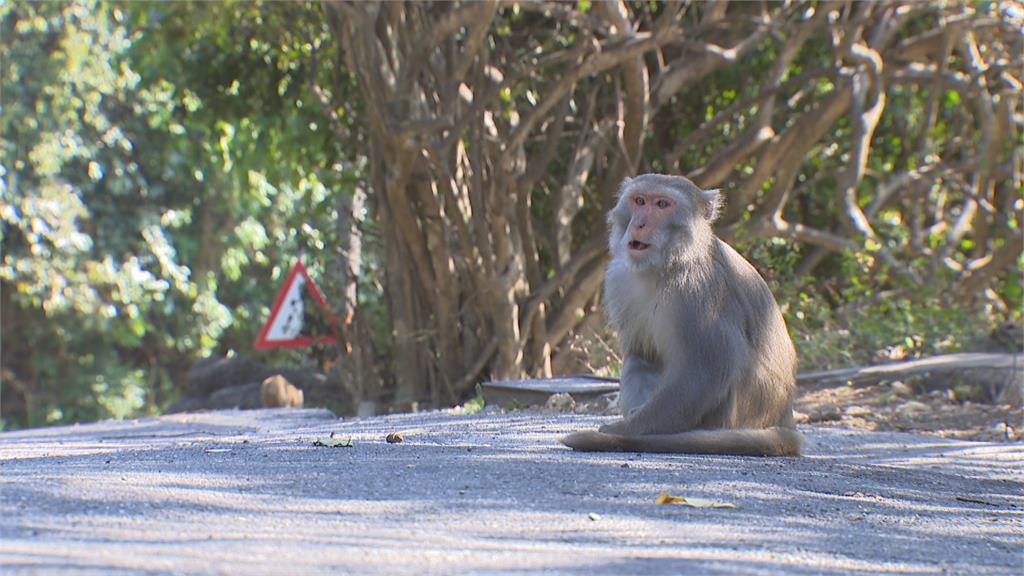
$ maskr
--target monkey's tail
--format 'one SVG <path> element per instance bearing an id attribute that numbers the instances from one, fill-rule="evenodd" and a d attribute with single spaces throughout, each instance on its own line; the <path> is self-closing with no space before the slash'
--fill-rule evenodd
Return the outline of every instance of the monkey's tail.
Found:
<path id="1" fill-rule="evenodd" d="M 780 427 L 763 429 L 734 429 L 694 430 L 680 433 L 636 436 L 624 436 L 593 431 L 580 431 L 561 438 L 560 442 L 575 450 L 590 451 L 710 454 L 756 456 L 799 456 L 803 438 L 794 428 Z"/>

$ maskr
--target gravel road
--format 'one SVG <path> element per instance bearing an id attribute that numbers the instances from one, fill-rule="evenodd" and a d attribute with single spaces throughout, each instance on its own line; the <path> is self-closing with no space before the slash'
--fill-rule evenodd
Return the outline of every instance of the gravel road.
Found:
<path id="1" fill-rule="evenodd" d="M 560 434 L 596 426 L 608 417 L 526 413 L 464 415 L 449 411 L 342 420 L 324 410 L 280 410 L 215 412 L 0 433 L 0 564 L 3 574 L 517 574 L 761 574 L 896 573 L 1023 574 L 1024 568 L 1024 445 L 955 441 L 919 435 L 806 428 L 806 457 L 777 459 L 699 456 L 574 453 L 556 443 Z M 654 504 L 659 493 L 733 503 L 737 508 L 697 508 Z M 331 434 L 352 441 L 351 447 L 317 447 L 313 441 Z M 386 434 L 402 432 L 403 443 L 385 443 Z"/>

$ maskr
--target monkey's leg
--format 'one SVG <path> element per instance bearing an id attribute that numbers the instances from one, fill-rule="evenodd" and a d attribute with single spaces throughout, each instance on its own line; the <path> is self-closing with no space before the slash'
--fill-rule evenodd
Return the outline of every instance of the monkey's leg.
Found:
<path id="1" fill-rule="evenodd" d="M 624 415 L 629 414 L 637 410 L 652 397 L 662 377 L 661 367 L 636 355 L 628 354 L 625 359 L 620 380 L 619 404 Z"/>
<path id="2" fill-rule="evenodd" d="M 655 391 L 648 401 L 619 421 L 602 426 L 600 432 L 630 436 L 677 433 L 694 429 L 713 411 L 731 412 L 730 407 L 722 405 L 728 401 L 735 402 L 735 395 L 750 370 L 750 349 L 739 330 L 731 324 L 721 322 L 707 327 L 699 336 L 679 334 L 679 354 L 664 358 L 665 366 Z"/>

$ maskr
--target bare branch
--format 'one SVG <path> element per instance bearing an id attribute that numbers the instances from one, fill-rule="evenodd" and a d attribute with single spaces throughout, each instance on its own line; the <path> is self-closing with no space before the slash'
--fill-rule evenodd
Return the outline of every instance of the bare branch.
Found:
<path id="1" fill-rule="evenodd" d="M 851 122 L 853 128 L 851 136 L 851 148 L 847 165 L 838 178 L 838 184 L 844 200 L 845 212 L 852 227 L 869 238 L 875 238 L 875 233 L 866 215 L 861 211 L 857 190 L 863 179 L 870 150 L 871 140 L 885 106 L 886 97 L 881 85 L 882 60 L 879 54 L 866 46 L 855 43 L 850 46 L 849 57 L 863 66 L 863 71 L 854 74 L 849 87 L 852 91 Z M 865 105 L 870 102 L 869 108 L 865 109 Z"/>
<path id="2" fill-rule="evenodd" d="M 666 72 L 658 78 L 653 89 L 652 107 L 657 109 L 682 89 L 722 67 L 735 62 L 754 48 L 768 33 L 768 28 L 761 28 L 742 40 L 734 46 L 726 48 L 712 44 L 697 42 L 685 39 L 675 42 L 687 48 L 687 53 L 679 59 L 668 65 Z"/>
<path id="3" fill-rule="evenodd" d="M 470 4 L 476 9 L 471 19 L 466 25 L 468 32 L 460 56 L 454 79 L 460 79 L 464 78 L 469 68 L 474 64 L 487 36 L 488 31 L 499 6 L 499 2 L 477 2 Z"/>
<path id="4" fill-rule="evenodd" d="M 667 40 L 671 35 L 670 29 L 653 34 L 647 33 L 638 33 L 635 37 L 621 41 L 616 41 L 595 45 L 593 55 L 586 59 L 577 67 L 565 74 L 545 95 L 534 109 L 524 118 L 504 147 L 506 151 L 514 150 L 520 147 L 534 127 L 556 104 L 568 95 L 580 79 L 602 72 L 654 48 Z"/>
<path id="5" fill-rule="evenodd" d="M 764 146 L 770 143 L 777 134 L 769 127 L 759 127 L 755 125 L 737 136 L 730 145 L 722 149 L 703 165 L 685 175 L 700 187 L 709 188 L 717 186 L 725 180 L 737 165 L 763 150 Z"/>
<path id="6" fill-rule="evenodd" d="M 967 267 L 968 272 L 962 281 L 963 289 L 969 294 L 975 294 L 980 292 L 990 285 L 991 278 L 1008 269 L 1012 269 L 1014 263 L 1018 261 L 1024 249 L 1024 233 L 1018 228 L 1015 233 L 1005 241 L 1002 246 L 983 258 L 969 263 Z"/>
<path id="7" fill-rule="evenodd" d="M 835 75 L 832 70 L 814 69 L 797 75 L 783 83 L 772 86 L 763 90 L 755 96 L 738 101 L 719 111 L 709 120 L 701 124 L 699 128 L 688 134 L 673 147 L 665 156 L 665 164 L 674 166 L 679 171 L 678 162 L 682 155 L 691 147 L 707 138 L 718 125 L 730 119 L 735 115 L 756 105 L 760 106 L 762 102 L 796 86 L 805 86 L 810 82 L 822 77 Z"/>
<path id="8" fill-rule="evenodd" d="M 776 180 L 758 211 L 758 217 L 763 218 L 779 214 L 787 199 L 798 171 L 807 153 L 833 126 L 849 107 L 852 100 L 851 92 L 841 83 L 836 86 L 836 90 L 828 96 L 816 107 L 801 115 L 797 121 L 784 131 L 773 138 L 764 148 L 765 152 L 759 159 L 754 172 L 729 198 L 729 205 L 723 221 L 731 225 L 738 221 L 757 192 L 770 177 Z"/>
<path id="9" fill-rule="evenodd" d="M 775 218 L 769 223 L 760 225 L 751 229 L 756 235 L 788 238 L 821 247 L 830 251 L 837 251 L 848 250 L 855 251 L 860 250 L 860 245 L 850 239 L 817 229 L 798 223 L 791 223 L 779 218 Z M 917 274 L 901 263 L 885 249 L 879 249 L 876 253 L 885 263 L 898 273 L 916 284 L 920 284 L 921 280 Z"/>
<path id="10" fill-rule="evenodd" d="M 452 388 L 457 397 L 462 395 L 471 390 L 478 380 L 479 375 L 483 372 L 484 368 L 490 363 L 498 349 L 499 339 L 497 335 L 491 338 L 472 364 L 466 370 L 463 376 L 457 381 L 452 384 Z"/>
<path id="11" fill-rule="evenodd" d="M 649 115 L 650 99 L 650 83 L 647 69 L 640 55 L 622 62 L 622 76 L 626 97 L 620 100 L 620 124 L 619 138 L 625 153 L 628 173 L 634 173 L 639 162 L 642 143 Z M 628 17 L 629 13 L 621 0 L 616 1 L 598 2 L 595 6 L 596 10 L 613 28 L 616 36 L 622 38 L 631 38 L 636 36 Z"/>
<path id="12" fill-rule="evenodd" d="M 557 311 L 548 326 L 548 345 L 553 347 L 562 342 L 576 325 L 585 318 L 581 312 L 585 304 L 593 298 L 600 288 L 604 274 L 604 258 L 594 262 L 583 270 L 567 293 L 566 298 L 561 302 Z"/>
<path id="13" fill-rule="evenodd" d="M 923 181 L 927 178 L 934 179 L 939 177 L 952 168 L 947 165 L 940 163 L 926 164 L 917 168 L 902 172 L 886 180 L 876 191 L 875 196 L 865 213 L 869 218 L 873 218 L 884 207 L 892 200 L 897 191 L 904 189 Z"/>

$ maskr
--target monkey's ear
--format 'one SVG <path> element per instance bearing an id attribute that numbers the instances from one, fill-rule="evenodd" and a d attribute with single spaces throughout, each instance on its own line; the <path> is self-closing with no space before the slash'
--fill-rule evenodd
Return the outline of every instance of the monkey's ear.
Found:
<path id="1" fill-rule="evenodd" d="M 713 223 L 719 216 L 724 200 L 723 196 L 720 189 L 701 190 L 701 202 L 705 219 L 709 222 Z"/>
<path id="2" fill-rule="evenodd" d="M 620 185 L 617 192 L 616 197 L 617 201 L 621 201 L 625 194 L 626 190 L 629 186 L 633 179 L 633 178 L 627 176 L 623 180 Z"/>

